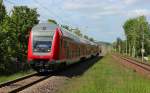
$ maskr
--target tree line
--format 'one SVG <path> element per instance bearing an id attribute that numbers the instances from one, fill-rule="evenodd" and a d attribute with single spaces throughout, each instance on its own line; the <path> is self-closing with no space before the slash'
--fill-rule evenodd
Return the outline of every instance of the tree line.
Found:
<path id="1" fill-rule="evenodd" d="M 150 55 L 150 25 L 147 20 L 145 16 L 138 16 L 140 17 L 131 18 L 127 20 L 126 21 L 123 26 L 124 31 L 126 39 L 124 40 L 123 40 L 119 38 L 117 38 L 116 42 L 113 43 L 114 47 L 117 52 L 121 53 L 134 57 L 141 57 L 143 53 L 143 56 L 146 56 Z"/>
<path id="2" fill-rule="evenodd" d="M 28 41 L 29 33 L 32 27 L 36 24 L 38 24 L 39 20 L 38 19 L 39 15 L 36 10 L 37 9 L 33 9 L 26 7 L 28 6 L 14 6 L 12 10 L 8 13 L 6 10 L 6 8 L 3 3 L 2 0 L 0 0 L 0 58 L 0 74 L 8 74 L 17 72 L 21 70 L 27 69 L 28 67 L 26 63 L 27 45 Z"/>

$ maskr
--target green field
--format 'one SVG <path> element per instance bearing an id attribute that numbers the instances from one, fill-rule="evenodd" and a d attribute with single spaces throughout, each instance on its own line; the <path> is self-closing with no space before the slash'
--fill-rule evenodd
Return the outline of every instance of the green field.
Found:
<path id="1" fill-rule="evenodd" d="M 15 74 L 6 76 L 0 76 L 0 83 L 5 82 L 10 80 L 14 80 L 15 79 L 26 75 L 29 74 L 33 73 L 33 71 L 31 70 L 29 71 L 23 72 L 19 72 Z"/>
<path id="2" fill-rule="evenodd" d="M 67 83 L 57 92 L 64 93 L 150 93 L 150 80 L 143 76 L 141 76 L 135 72 L 131 69 L 126 68 L 119 64 L 114 60 L 112 59 L 111 55 L 107 55 L 107 56 L 100 60 L 87 71 L 81 76 L 79 77 L 74 77 L 70 80 L 65 82 Z"/>

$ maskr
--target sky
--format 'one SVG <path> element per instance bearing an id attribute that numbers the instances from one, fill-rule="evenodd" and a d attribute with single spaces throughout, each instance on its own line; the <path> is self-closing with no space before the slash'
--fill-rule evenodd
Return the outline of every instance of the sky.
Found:
<path id="1" fill-rule="evenodd" d="M 53 19 L 55 20 L 60 24 L 69 25 L 69 26 L 74 28 L 76 27 L 80 29 L 83 34 L 93 38 L 98 41 L 113 42 L 119 37 L 120 38 L 125 39 L 124 32 L 123 28 L 122 27 L 126 20 L 130 19 L 128 18 L 133 18 L 141 15 L 145 15 L 146 16 L 148 21 L 150 20 L 150 0 L 4 0 L 4 4 L 9 14 L 11 14 L 11 12 L 10 12 L 13 8 L 13 6 L 16 6 L 25 5 L 31 8 L 37 8 L 38 13 L 41 14 L 39 18 L 40 22 L 46 22 L 48 18 L 49 19 Z"/>

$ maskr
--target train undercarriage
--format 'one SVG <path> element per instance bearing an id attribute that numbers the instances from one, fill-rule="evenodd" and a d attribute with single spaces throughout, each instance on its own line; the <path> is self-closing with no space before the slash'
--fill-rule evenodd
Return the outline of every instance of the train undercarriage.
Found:
<path id="1" fill-rule="evenodd" d="M 50 62 L 47 60 L 33 60 L 35 61 L 31 61 L 30 64 L 32 68 L 36 71 L 40 73 L 46 72 L 50 72 L 64 67 L 66 66 L 66 63 L 64 62 L 60 63 L 56 62 L 52 61 L 54 62 Z"/>

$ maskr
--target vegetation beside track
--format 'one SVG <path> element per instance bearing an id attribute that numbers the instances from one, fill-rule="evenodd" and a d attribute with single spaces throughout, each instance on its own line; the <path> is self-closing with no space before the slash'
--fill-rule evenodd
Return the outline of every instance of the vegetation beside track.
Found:
<path id="1" fill-rule="evenodd" d="M 122 27 L 123 27 L 126 39 L 127 40 L 122 40 L 121 38 L 117 38 L 116 42 L 113 43 L 114 50 L 117 52 L 124 54 L 126 54 L 133 57 L 139 57 L 141 58 L 143 53 L 143 56 L 148 57 L 146 56 L 150 55 L 150 26 L 149 26 L 150 24 L 147 19 L 146 16 L 137 16 L 139 17 L 131 18 L 130 18 L 127 20 L 126 21 Z"/>
<path id="2" fill-rule="evenodd" d="M 93 67 L 83 74 L 82 77 L 76 77 L 72 78 L 69 82 L 68 80 L 67 83 L 64 87 L 61 88 L 59 92 L 62 93 L 150 93 L 150 80 L 136 73 L 132 70 L 124 67 L 120 64 L 116 62 L 116 61 L 112 59 L 111 55 L 108 55 L 96 63 Z"/>
<path id="3" fill-rule="evenodd" d="M 4 76 L 0 76 L 0 83 L 5 82 L 12 80 L 14 80 L 20 77 L 33 73 L 35 71 L 30 70 L 28 71 L 23 71 L 10 75 L 5 76 L 7 75 Z"/>
<path id="4" fill-rule="evenodd" d="M 26 61 L 27 55 L 26 57 L 27 51 L 27 45 L 28 41 L 29 33 L 31 29 L 34 25 L 38 24 L 39 20 L 38 21 L 39 14 L 37 13 L 37 9 L 33 8 L 30 8 L 26 6 L 14 6 L 12 10 L 11 9 L 9 14 L 7 11 L 7 8 L 5 6 L 3 2 L 5 0 L 0 0 L 0 58 L 0 75 L 8 75 L 13 74 L 19 71 L 25 71 L 29 69 L 30 68 L 27 63 Z"/>

